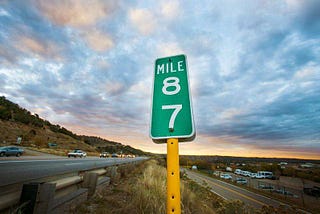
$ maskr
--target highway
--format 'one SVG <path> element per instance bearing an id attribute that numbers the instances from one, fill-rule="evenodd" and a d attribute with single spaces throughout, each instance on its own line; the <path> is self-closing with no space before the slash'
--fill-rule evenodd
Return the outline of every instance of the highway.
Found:
<path id="1" fill-rule="evenodd" d="M 281 205 L 286 205 L 276 200 L 258 194 L 228 183 L 204 175 L 199 173 L 188 170 L 185 170 L 189 178 L 202 185 L 204 183 L 205 183 L 210 187 L 211 191 L 218 195 L 226 200 L 238 200 L 242 201 L 246 204 L 255 208 L 261 208 L 264 206 L 269 206 L 278 207 Z"/>
<path id="2" fill-rule="evenodd" d="M 144 157 L 130 158 L 104 158 L 88 157 L 86 158 L 67 158 L 61 159 L 53 158 L 42 160 L 17 159 L 13 160 L 0 159 L 0 186 L 6 186 L 12 184 L 26 182 L 34 180 L 51 176 L 58 175 L 97 168 L 100 168 L 108 166 L 138 161 L 145 159 Z"/>

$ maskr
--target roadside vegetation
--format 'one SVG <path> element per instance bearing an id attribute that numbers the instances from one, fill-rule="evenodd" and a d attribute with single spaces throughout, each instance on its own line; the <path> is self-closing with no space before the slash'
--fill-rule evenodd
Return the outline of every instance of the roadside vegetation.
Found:
<path id="1" fill-rule="evenodd" d="M 136 214 L 159 214 L 166 213 L 166 170 L 162 160 L 149 160 L 135 167 L 131 168 L 131 173 L 127 168 L 125 173 L 120 169 L 121 178 L 113 182 L 101 192 L 96 194 L 93 198 L 76 207 L 72 208 L 71 213 L 114 213 L 125 214 L 129 213 Z M 274 213 L 291 213 L 292 210 L 287 210 L 283 208 L 276 210 L 271 207 L 265 207 L 261 210 L 257 210 L 246 206 L 243 202 L 237 201 L 225 201 L 213 193 L 207 188 L 199 185 L 186 177 L 182 175 L 181 180 L 181 209 L 183 214 L 209 214 L 213 213 L 222 214 L 231 214 L 236 213 L 240 214 L 251 213 L 261 214 Z"/>
<path id="2" fill-rule="evenodd" d="M 153 214 L 166 213 L 166 169 L 155 160 L 150 160 L 136 167 L 128 174 L 124 177 L 108 186 L 104 191 L 78 207 L 73 209 L 73 213 L 127 213 L 134 213 L 138 214 L 142 213 L 149 214 Z M 220 202 L 216 200 L 211 200 L 214 195 L 201 188 L 196 191 L 196 184 L 188 180 L 187 182 L 181 182 L 181 207 L 184 214 L 199 213 L 216 213 L 215 210 Z"/>

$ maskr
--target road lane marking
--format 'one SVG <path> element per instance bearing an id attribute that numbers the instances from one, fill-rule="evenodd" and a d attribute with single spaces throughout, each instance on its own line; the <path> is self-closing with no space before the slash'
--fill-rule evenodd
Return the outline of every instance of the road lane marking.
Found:
<path id="1" fill-rule="evenodd" d="M 225 187 L 219 184 L 215 183 L 212 181 L 208 179 L 207 178 L 207 182 L 209 182 L 214 185 L 216 185 L 226 190 L 234 193 L 243 197 L 247 199 L 255 202 L 259 204 L 264 206 L 268 206 L 268 205 L 253 198 L 249 196 L 247 196 L 241 193 L 231 189 L 227 187 Z M 198 175 L 194 174 L 194 176 L 198 177 L 203 179 L 204 178 Z"/>
<path id="2" fill-rule="evenodd" d="M 211 188 L 210 191 L 217 195 L 225 200 L 229 200 L 228 199 L 216 192 Z"/>
<path id="3" fill-rule="evenodd" d="M 268 206 L 268 205 L 253 198 L 249 196 L 245 195 L 241 193 L 231 189 L 227 187 L 225 187 L 219 184 L 217 184 L 211 181 L 208 181 L 226 190 L 230 190 L 229 191 L 239 195 L 247 199 L 255 202 L 259 204 L 264 206 Z"/>

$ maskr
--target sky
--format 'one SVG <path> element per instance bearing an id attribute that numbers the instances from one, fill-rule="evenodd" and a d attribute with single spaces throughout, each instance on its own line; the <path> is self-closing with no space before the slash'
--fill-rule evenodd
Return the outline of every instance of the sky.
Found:
<path id="1" fill-rule="evenodd" d="M 197 135 L 194 141 L 179 144 L 180 154 L 245 156 L 252 157 L 286 157 L 320 159 L 320 0 L 237 0 L 215 1 L 174 1 L 52 0 L 0 0 L 0 95 L 14 102 L 54 124 L 58 124 L 80 135 L 98 136 L 150 152 L 166 153 L 166 144 L 154 144 L 149 136 L 154 64 L 157 58 L 182 54 L 187 56 L 190 87 L 195 125 Z"/>

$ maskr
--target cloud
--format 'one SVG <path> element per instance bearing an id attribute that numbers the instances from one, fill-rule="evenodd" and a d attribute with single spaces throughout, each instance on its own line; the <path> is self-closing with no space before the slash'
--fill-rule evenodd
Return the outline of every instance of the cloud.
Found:
<path id="1" fill-rule="evenodd" d="M 50 44 L 46 44 L 34 38 L 23 36 L 22 36 L 18 38 L 18 42 L 17 43 L 16 48 L 23 52 L 27 52 L 36 54 L 40 56 L 43 55 L 52 55 L 53 52 L 56 52 L 56 47 Z"/>
<path id="2" fill-rule="evenodd" d="M 91 31 L 89 31 L 82 33 L 83 37 L 84 37 L 88 44 L 94 51 L 101 52 L 108 50 L 114 46 L 113 40 L 112 39 L 108 34 L 95 30 Z"/>
<path id="3" fill-rule="evenodd" d="M 106 91 L 108 95 L 113 96 L 117 95 L 121 93 L 125 90 L 125 86 L 119 82 L 114 82 L 108 81 L 106 85 Z"/>
<path id="4" fill-rule="evenodd" d="M 93 0 L 89 1 L 81 0 L 59 0 L 48 2 L 44 0 L 35 0 L 37 6 L 40 10 L 44 16 L 54 23 L 58 25 L 66 26 L 79 27 L 84 27 L 91 26 L 95 24 L 102 19 L 106 18 L 116 7 L 116 1 L 107 1 Z"/>
<path id="5" fill-rule="evenodd" d="M 169 1 L 171 2 L 163 1 L 161 3 L 161 15 L 166 18 L 171 19 L 172 19 L 179 15 L 180 11 L 180 2 L 175 0 L 176 1 Z"/>
<path id="6" fill-rule="evenodd" d="M 128 16 L 130 21 L 137 30 L 143 35 L 148 35 L 154 32 L 155 28 L 157 25 L 155 20 L 156 20 L 154 16 L 149 10 L 145 9 L 131 9 L 129 12 Z"/>
<path id="7" fill-rule="evenodd" d="M 184 52 L 180 46 L 179 43 L 175 42 L 159 42 L 161 43 L 157 44 L 157 50 L 159 54 L 159 56 L 170 56 L 174 55 L 183 54 Z"/>
<path id="8" fill-rule="evenodd" d="M 312 66 L 308 66 L 303 68 L 302 69 L 297 71 L 294 76 L 295 78 L 300 79 L 312 79 L 313 77 L 317 77 L 316 74 L 317 76 L 317 71 L 318 71 L 320 70 L 316 68 L 318 67 Z M 319 74 L 318 77 L 319 78 L 320 78 Z"/>
<path id="9" fill-rule="evenodd" d="M 282 141 L 283 142 L 293 142 L 297 140 L 309 139 L 316 139 L 320 140 L 320 135 L 317 130 L 320 126 L 320 114 L 318 113 L 320 109 L 320 105 L 316 98 L 318 89 L 305 94 L 297 91 L 293 92 L 291 91 L 280 96 L 273 102 L 262 106 L 257 109 L 252 109 L 251 112 L 234 116 L 231 120 L 224 120 L 209 127 L 208 125 L 206 133 L 216 136 L 236 136 L 248 140 L 249 142 L 253 140 L 273 140 L 276 142 Z"/>
<path id="10" fill-rule="evenodd" d="M 81 43 L 82 41 L 94 51 L 100 53 L 111 49 L 114 45 L 114 40 L 104 27 L 106 22 L 111 15 L 114 14 L 118 6 L 117 1 L 105 1 L 97 0 L 87 1 L 81 0 L 53 1 L 49 3 L 42 0 L 36 0 L 36 5 L 41 14 L 48 20 L 58 26 L 57 29 L 62 26 L 67 28 L 65 37 L 69 39 L 73 36 L 73 41 L 74 47 L 81 47 Z"/>
<path id="11" fill-rule="evenodd" d="M 42 40 L 32 35 L 15 35 L 15 42 L 12 44 L 14 48 L 15 58 L 16 60 L 18 56 L 20 59 L 25 57 L 38 58 L 48 58 L 58 60 L 62 60 L 62 54 L 61 56 L 62 49 L 59 45 L 53 41 L 47 40 Z M 12 61 L 14 59 L 11 59 L 11 63 Z"/>
<path id="12" fill-rule="evenodd" d="M 242 113 L 242 111 L 238 109 L 234 108 L 231 108 L 227 109 L 222 112 L 221 111 L 220 117 L 225 120 L 229 120 L 234 118 L 238 115 L 241 115 Z"/>
<path id="13" fill-rule="evenodd" d="M 3 16 L 11 16 L 7 11 L 2 8 L 0 8 L 0 17 Z"/>
<path id="14" fill-rule="evenodd" d="M 311 147 L 317 147 L 316 143 L 320 141 L 320 135 L 316 130 L 320 125 L 318 121 L 320 116 L 318 109 L 320 108 L 317 98 L 319 82 L 317 52 L 319 40 L 310 35 L 306 39 L 303 28 L 298 28 L 291 20 L 296 20 L 297 14 L 291 14 L 282 19 L 282 24 L 277 26 L 273 23 L 281 17 L 284 11 L 274 14 L 264 8 L 261 12 L 266 15 L 248 18 L 243 14 L 236 18 L 243 21 L 238 26 L 237 32 L 232 33 L 232 42 L 238 41 L 240 45 L 234 46 L 234 49 L 229 49 L 225 39 L 218 39 L 222 42 L 217 44 L 216 49 L 232 54 L 225 54 L 225 57 L 219 59 L 220 64 L 230 67 L 231 62 L 238 61 L 231 67 L 229 75 L 216 75 L 222 67 L 208 60 L 199 70 L 202 81 L 196 84 L 195 112 L 199 129 L 198 133 L 225 139 L 238 138 L 234 143 L 239 143 L 245 147 L 255 144 L 257 149 L 270 149 L 276 145 L 284 151 L 292 145 L 298 145 L 291 151 L 299 151 L 306 150 Z M 233 29 L 234 25 L 230 25 L 227 30 Z M 203 56 L 199 59 L 205 59 L 210 58 Z M 216 62 L 214 56 L 211 61 Z M 306 140 L 309 144 L 303 144 Z M 228 20 L 231 24 L 233 20 Z M 221 56 L 218 52 L 216 55 Z"/>
<path id="15" fill-rule="evenodd" d="M 8 64 L 8 63 L 10 64 L 16 61 L 16 57 L 14 52 L 15 51 L 11 50 L 3 45 L 0 44 L 0 62 L 4 64 L 4 63 Z"/>
<path id="16" fill-rule="evenodd" d="M 308 36 L 311 37 L 317 38 L 318 33 L 320 30 L 320 13 L 319 15 L 320 2 L 316 0 L 312 0 L 308 1 L 305 1 L 300 8 L 299 12 L 295 20 L 299 26 L 303 34 Z"/>

